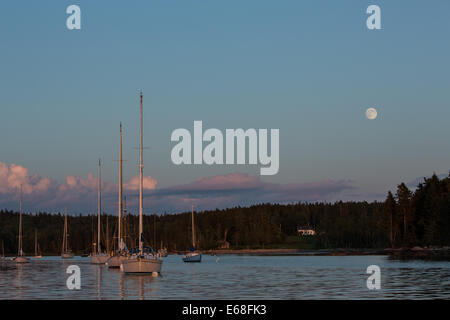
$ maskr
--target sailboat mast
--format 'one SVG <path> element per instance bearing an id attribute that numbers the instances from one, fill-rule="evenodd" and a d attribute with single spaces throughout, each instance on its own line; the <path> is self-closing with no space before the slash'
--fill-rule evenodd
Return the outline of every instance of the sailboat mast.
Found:
<path id="1" fill-rule="evenodd" d="M 192 234 L 193 248 L 195 248 L 195 234 L 194 219 L 194 205 L 192 205 Z"/>
<path id="2" fill-rule="evenodd" d="M 109 255 L 110 250 L 110 246 L 109 233 L 109 222 L 108 224 L 109 218 L 107 214 L 106 216 L 106 251 Z"/>
<path id="3" fill-rule="evenodd" d="M 124 216 L 124 242 L 126 246 L 127 238 L 127 218 L 126 201 L 126 196 L 124 196 L 123 212 Z"/>
<path id="4" fill-rule="evenodd" d="M 101 211 L 101 161 L 99 158 L 98 165 L 98 209 L 97 234 L 97 250 L 99 255 L 101 252 L 101 247 L 100 243 L 101 239 L 101 228 L 100 223 L 101 223 L 100 219 Z"/>
<path id="5" fill-rule="evenodd" d="M 139 159 L 139 250 L 141 256 L 143 253 L 143 166 L 143 110 L 143 95 L 141 91 L 140 96 L 140 136 Z"/>
<path id="6" fill-rule="evenodd" d="M 19 237 L 18 252 L 18 256 L 22 256 L 22 184 L 20 187 L 20 197 L 19 210 L 20 214 L 19 219 Z"/>
<path id="7" fill-rule="evenodd" d="M 35 256 L 37 256 L 37 229 L 35 229 Z"/>
<path id="8" fill-rule="evenodd" d="M 65 241 L 64 252 L 67 252 L 68 250 L 68 233 L 67 216 L 67 206 L 65 209 L 65 230 L 64 228 L 65 239 L 64 239 Z"/>
<path id="9" fill-rule="evenodd" d="M 120 145 L 119 166 L 119 203 L 118 224 L 118 250 L 121 251 L 122 249 L 122 232 L 121 223 L 123 207 L 122 202 L 122 194 L 123 190 L 122 181 L 123 176 L 122 167 L 122 123 L 120 123 Z"/>

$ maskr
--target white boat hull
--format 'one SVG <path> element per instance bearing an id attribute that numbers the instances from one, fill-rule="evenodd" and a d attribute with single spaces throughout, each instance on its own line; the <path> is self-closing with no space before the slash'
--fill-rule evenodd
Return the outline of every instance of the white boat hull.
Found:
<path id="1" fill-rule="evenodd" d="M 123 256 L 114 256 L 110 258 L 109 258 L 106 263 L 109 268 L 120 268 L 121 263 L 125 260 L 127 260 L 127 257 Z"/>
<path id="2" fill-rule="evenodd" d="M 107 255 L 93 255 L 89 258 L 91 259 L 91 264 L 106 264 L 108 260 L 110 257 Z"/>
<path id="3" fill-rule="evenodd" d="M 190 254 L 183 256 L 183 261 L 186 262 L 201 262 L 201 254 L 197 253 L 192 253 L 194 254 Z"/>
<path id="4" fill-rule="evenodd" d="M 162 261 L 158 259 L 154 258 L 136 258 L 134 259 L 127 259 L 123 261 L 120 266 L 120 271 L 127 273 L 153 273 L 155 272 L 160 273 L 162 265 Z"/>
<path id="5" fill-rule="evenodd" d="M 17 263 L 26 263 L 28 262 L 28 258 L 21 256 L 19 257 L 17 257 L 13 260 Z"/>

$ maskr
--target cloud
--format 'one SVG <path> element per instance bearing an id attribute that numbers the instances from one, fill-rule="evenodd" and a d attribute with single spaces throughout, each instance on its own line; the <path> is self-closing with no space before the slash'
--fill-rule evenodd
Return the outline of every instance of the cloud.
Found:
<path id="1" fill-rule="evenodd" d="M 144 213 L 179 212 L 189 210 L 192 203 L 200 210 L 244 206 L 262 203 L 290 203 L 302 201 L 312 202 L 319 201 L 333 201 L 341 199 L 346 191 L 354 192 L 355 188 L 350 180 L 324 180 L 306 183 L 280 184 L 265 182 L 258 176 L 252 176 L 242 173 L 233 173 L 208 177 L 202 177 L 190 183 L 157 189 L 157 180 L 149 175 L 144 177 Z M 0 207 L 14 209 L 18 208 L 19 189 L 22 184 L 24 197 L 24 207 L 30 211 L 35 212 L 40 210 L 62 212 L 67 206 L 69 213 L 97 213 L 97 179 L 92 173 L 88 173 L 86 177 L 79 177 L 71 175 L 66 176 L 64 183 L 58 183 L 49 178 L 43 178 L 36 174 L 30 176 L 28 169 L 20 165 L 12 164 L 8 167 L 5 163 L 0 162 Z M 102 185 L 102 206 L 104 211 L 115 214 L 117 210 L 117 184 L 105 181 Z M 124 183 L 124 190 L 127 197 L 127 206 L 130 212 L 137 213 L 137 206 L 139 179 L 136 175 Z"/>
<path id="2" fill-rule="evenodd" d="M 431 178 L 432 175 L 431 175 L 427 177 L 419 177 L 405 184 L 408 188 L 412 188 L 414 191 L 418 186 L 419 184 L 424 182 L 425 179 Z M 437 174 L 437 176 L 439 179 L 443 179 L 449 176 L 450 170 L 447 173 Z"/>
<path id="3" fill-rule="evenodd" d="M 131 178 L 128 182 L 124 183 L 123 188 L 130 191 L 135 191 L 139 190 L 139 178 L 140 177 L 136 176 Z M 156 188 L 157 180 L 150 176 L 144 176 L 143 179 L 143 189 L 146 190 L 153 190 Z"/>
<path id="4" fill-rule="evenodd" d="M 19 193 L 20 187 L 22 186 L 24 205 L 25 208 L 31 211 L 45 210 L 54 211 L 63 211 L 65 206 L 70 211 L 88 213 L 97 211 L 97 178 L 92 173 L 88 173 L 86 178 L 78 177 L 70 175 L 66 176 L 64 183 L 59 183 L 49 178 L 43 178 L 36 174 L 30 176 L 28 169 L 20 165 L 12 164 L 10 166 L 0 161 L 0 207 L 14 209 L 18 209 Z M 102 188 L 103 208 L 109 212 L 116 212 L 112 210 L 117 207 L 117 199 L 118 185 L 111 182 L 102 182 Z M 123 185 L 125 190 L 133 191 L 138 189 L 138 178 L 136 175 Z M 157 180 L 150 176 L 144 176 L 144 186 L 145 190 L 152 190 L 156 188 Z"/>
<path id="5" fill-rule="evenodd" d="M 37 175 L 29 176 L 28 169 L 20 165 L 12 164 L 8 167 L 5 163 L 0 162 L 0 194 L 8 195 L 12 195 L 18 193 L 22 185 L 22 194 L 41 194 L 46 192 L 51 189 L 53 182 L 48 178 L 42 178 Z"/>
<path id="6" fill-rule="evenodd" d="M 285 184 L 286 185 L 264 182 L 257 176 L 252 176 L 242 173 L 235 173 L 231 174 L 221 175 L 210 177 L 204 177 L 190 183 L 157 190 L 147 194 L 150 206 L 157 211 L 161 210 L 169 212 L 177 212 L 187 210 L 191 204 L 195 204 L 198 209 L 208 209 L 223 208 L 237 206 L 246 206 L 261 203 L 289 203 L 303 201 L 313 202 L 316 201 L 328 201 L 335 200 L 344 191 L 354 189 L 350 180 L 338 180 L 340 181 L 326 180 L 309 183 Z"/>

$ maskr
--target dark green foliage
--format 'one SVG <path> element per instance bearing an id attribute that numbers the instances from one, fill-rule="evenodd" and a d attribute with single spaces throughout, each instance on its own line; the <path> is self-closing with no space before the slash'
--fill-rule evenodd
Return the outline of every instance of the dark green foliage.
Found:
<path id="1" fill-rule="evenodd" d="M 239 207 L 223 210 L 216 209 L 196 214 L 196 235 L 199 249 L 216 249 L 219 242 L 228 241 L 231 248 L 299 248 L 308 249 L 331 248 L 376 248 L 409 246 L 450 245 L 450 177 L 440 180 L 434 175 L 418 186 L 417 190 L 413 193 L 403 184 L 399 185 L 395 198 L 390 191 L 385 202 L 372 202 L 301 203 L 284 205 L 274 204 L 262 204 L 244 208 Z M 144 236 L 146 244 L 156 248 L 162 245 L 172 250 L 185 250 L 191 246 L 191 227 L 190 212 L 177 214 L 149 215 L 144 216 Z M 61 250 L 64 221 L 64 216 L 60 214 L 37 213 L 24 215 L 23 219 L 24 251 L 28 254 L 34 254 L 34 230 L 38 229 L 38 240 L 43 254 L 60 254 Z M 92 251 L 93 238 L 96 239 L 96 216 L 79 216 L 69 216 L 69 246 L 76 253 L 88 253 Z M 0 238 L 4 243 L 6 254 L 15 254 L 17 250 L 18 214 L 4 209 L 0 214 Z M 105 248 L 106 233 L 109 235 L 111 251 L 115 248 L 117 229 L 117 217 L 102 215 L 102 247 Z M 129 248 L 137 245 L 138 217 L 134 215 L 126 215 L 126 241 Z M 302 238 L 297 235 L 297 226 L 309 225 L 316 230 L 317 236 Z M 109 230 L 105 230 L 107 218 Z"/>

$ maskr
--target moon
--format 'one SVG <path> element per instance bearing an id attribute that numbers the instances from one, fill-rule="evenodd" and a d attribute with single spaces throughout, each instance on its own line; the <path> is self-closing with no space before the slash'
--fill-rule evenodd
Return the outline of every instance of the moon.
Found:
<path id="1" fill-rule="evenodd" d="M 377 117 L 377 110 L 374 108 L 368 108 L 365 113 L 365 114 L 367 118 L 367 119 L 372 120 L 376 119 Z"/>

